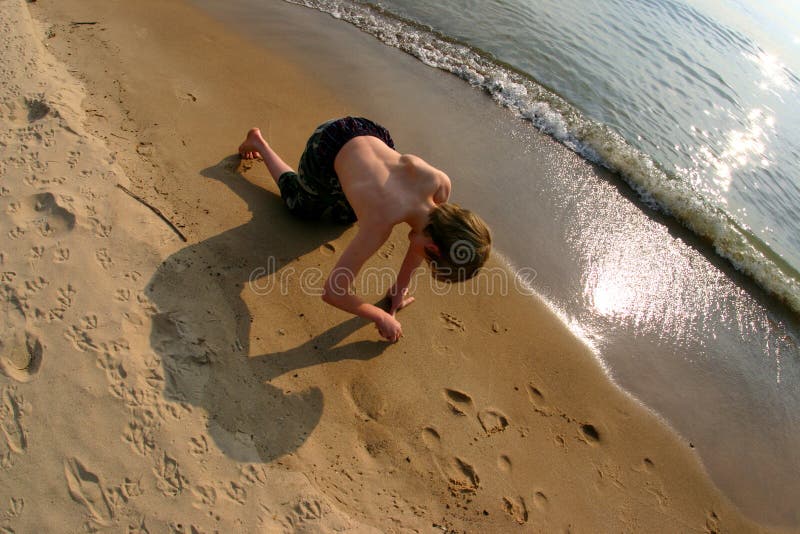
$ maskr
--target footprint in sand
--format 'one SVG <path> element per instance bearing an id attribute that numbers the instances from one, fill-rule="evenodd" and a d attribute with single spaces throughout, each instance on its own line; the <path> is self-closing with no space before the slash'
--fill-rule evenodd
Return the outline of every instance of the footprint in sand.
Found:
<path id="1" fill-rule="evenodd" d="M 42 359 L 43 349 L 38 337 L 31 333 L 25 331 L 24 335 L 16 334 L 6 341 L 0 342 L 0 349 L 2 353 L 0 357 L 0 371 L 7 376 L 19 382 L 29 382 L 39 371 Z"/>
<path id="2" fill-rule="evenodd" d="M 21 412 L 18 399 L 10 389 L 6 388 L 2 393 L 2 404 L 0 404 L 0 428 L 8 448 L 15 453 L 19 454 L 23 454 L 27 448 L 27 441 L 21 423 Z"/>
<path id="3" fill-rule="evenodd" d="M 717 534 L 721 532 L 719 524 L 719 516 L 713 511 L 709 511 L 706 517 L 705 532 L 709 534 Z"/>
<path id="4" fill-rule="evenodd" d="M 545 396 L 541 389 L 532 383 L 527 384 L 527 390 L 529 399 L 534 406 L 538 409 L 542 410 L 548 408 L 545 400 Z"/>
<path id="5" fill-rule="evenodd" d="M 462 459 L 457 457 L 453 457 L 447 470 L 448 484 L 450 490 L 453 495 L 475 494 L 480 485 L 480 478 L 472 465 Z"/>
<path id="6" fill-rule="evenodd" d="M 330 243 L 324 243 L 320 248 L 320 252 L 324 255 L 328 256 L 332 256 L 336 251 L 336 249 L 334 245 Z"/>
<path id="7" fill-rule="evenodd" d="M 511 473 L 512 469 L 512 463 L 510 458 L 506 455 L 501 455 L 498 459 L 497 463 L 498 465 L 498 469 L 502 472 L 506 474 Z"/>
<path id="8" fill-rule="evenodd" d="M 155 149 L 152 143 L 147 141 L 142 141 L 138 143 L 136 150 L 138 154 L 147 157 L 149 157 L 153 155 Z"/>
<path id="9" fill-rule="evenodd" d="M 155 449 L 155 442 L 153 426 L 142 421 L 133 420 L 128 423 L 128 427 L 124 434 L 124 438 L 130 445 L 133 450 L 146 457 L 151 455 Z"/>
<path id="10" fill-rule="evenodd" d="M 79 350 L 81 352 L 97 351 L 97 345 L 85 330 L 73 325 L 64 331 L 65 338 L 69 340 L 75 349 Z"/>
<path id="11" fill-rule="evenodd" d="M 138 523 L 130 524 L 128 526 L 127 534 L 149 534 L 149 531 L 146 526 L 144 516 Z"/>
<path id="12" fill-rule="evenodd" d="M 191 491 L 199 503 L 206 506 L 214 506 L 217 501 L 217 493 L 212 485 L 199 485 L 199 486 L 191 488 Z"/>
<path id="13" fill-rule="evenodd" d="M 27 298 L 38 293 L 49 285 L 49 281 L 40 276 L 33 279 L 25 282 L 25 292 Z"/>
<path id="14" fill-rule="evenodd" d="M 49 192 L 45 192 L 31 196 L 29 201 L 33 208 L 38 214 L 40 222 L 39 229 L 43 236 L 48 237 L 62 234 L 70 231 L 75 227 L 76 218 L 74 214 L 62 206 L 58 204 L 55 196 Z"/>
<path id="15" fill-rule="evenodd" d="M 17 239 L 21 237 L 25 234 L 25 230 L 18 226 L 8 232 L 8 236 L 12 239 Z"/>
<path id="16" fill-rule="evenodd" d="M 99 323 L 98 318 L 96 314 L 91 314 L 91 313 L 84 316 L 81 320 L 81 327 L 85 330 L 92 330 L 97 328 Z"/>
<path id="17" fill-rule="evenodd" d="M 200 436 L 190 439 L 190 443 L 189 450 L 192 455 L 198 458 L 203 456 L 208 453 L 209 449 L 208 443 L 206 438 L 204 435 L 200 435 Z"/>
<path id="18" fill-rule="evenodd" d="M 65 247 L 59 245 L 53 252 L 53 263 L 63 263 L 68 261 L 70 257 L 70 252 L 69 248 Z"/>
<path id="19" fill-rule="evenodd" d="M 18 498 L 10 497 L 10 505 L 8 510 L 5 514 L 10 518 L 14 518 L 19 517 L 22 512 L 24 508 L 25 503 L 23 498 Z"/>
<path id="20" fill-rule="evenodd" d="M 440 450 L 441 446 L 441 437 L 439 433 L 435 428 L 431 427 L 426 427 L 421 433 L 422 440 L 426 447 L 429 451 L 434 452 Z"/>
<path id="21" fill-rule="evenodd" d="M 247 492 L 245 488 L 235 482 L 231 481 L 223 487 L 225 495 L 227 498 L 236 503 L 241 505 L 245 504 L 247 497 Z"/>
<path id="22" fill-rule="evenodd" d="M 455 316 L 451 314 L 445 312 L 441 312 L 440 316 L 442 320 L 445 324 L 448 330 L 452 331 L 456 331 L 465 332 L 466 329 L 462 320 Z"/>
<path id="23" fill-rule="evenodd" d="M 471 464 L 459 457 L 451 457 L 443 468 L 443 459 L 438 454 L 441 450 L 441 437 L 438 431 L 432 427 L 427 427 L 422 430 L 421 435 L 422 440 L 428 450 L 432 453 L 433 461 L 442 477 L 447 483 L 450 491 L 452 495 L 457 496 L 477 493 L 476 492 L 480 484 L 479 476 Z"/>
<path id="24" fill-rule="evenodd" d="M 103 248 L 96 250 L 95 255 L 97 261 L 103 269 L 108 270 L 112 266 L 113 262 L 107 248 Z"/>
<path id="25" fill-rule="evenodd" d="M 21 207 L 21 203 L 17 201 L 14 201 L 9 203 L 6 209 L 7 213 L 12 215 L 17 213 Z"/>
<path id="26" fill-rule="evenodd" d="M 199 534 L 205 532 L 200 528 L 196 526 L 191 524 L 187 524 L 172 522 L 168 523 L 169 534 Z"/>
<path id="27" fill-rule="evenodd" d="M 528 521 L 529 513 L 523 497 L 519 496 L 515 498 L 506 497 L 502 498 L 504 511 L 515 520 L 518 524 L 524 524 Z"/>
<path id="28" fill-rule="evenodd" d="M 28 257 L 29 261 L 33 262 L 37 261 L 42 258 L 45 250 L 45 246 L 33 246 L 28 253 L 27 257 Z"/>
<path id="29" fill-rule="evenodd" d="M 128 375 L 127 371 L 117 357 L 110 353 L 106 347 L 105 342 L 101 345 L 104 350 L 103 354 L 98 355 L 97 362 L 98 366 L 105 371 L 107 380 L 111 394 L 123 399 L 126 397 L 127 391 L 125 387 L 125 380 Z"/>
<path id="30" fill-rule="evenodd" d="M 20 382 L 28 382 L 38 371 L 41 363 L 43 348 L 37 336 L 26 330 L 27 320 L 23 302 L 13 288 L 7 288 L 6 299 L 6 311 L 4 319 L 0 325 L 0 372 L 11 378 Z"/>
<path id="31" fill-rule="evenodd" d="M 287 531 L 302 532 L 306 532 L 317 531 L 321 520 L 332 511 L 329 505 L 317 499 L 311 498 L 301 498 L 288 506 L 288 513 L 284 514 L 280 522 L 284 525 Z"/>
<path id="32" fill-rule="evenodd" d="M 85 507 L 95 522 L 102 526 L 111 526 L 114 515 L 114 511 L 104 490 L 99 477 L 88 469 L 76 458 L 70 458 L 64 461 L 64 470 L 69 492 L 73 500 Z"/>
<path id="33" fill-rule="evenodd" d="M 90 217 L 89 221 L 92 227 L 95 237 L 103 238 L 107 238 L 111 235 L 112 225 L 110 224 L 105 224 L 95 217 Z"/>
<path id="34" fill-rule="evenodd" d="M 506 416 L 497 410 L 487 409 L 480 412 L 478 416 L 479 421 L 485 432 L 489 435 L 504 431 L 509 426 L 509 422 Z"/>
<path id="35" fill-rule="evenodd" d="M 162 493 L 166 496 L 174 497 L 180 494 L 183 490 L 186 480 L 182 475 L 177 461 L 170 457 L 165 453 L 159 459 L 153 471 L 158 479 L 157 486 Z"/>
<path id="36" fill-rule="evenodd" d="M 65 311 L 71 307 L 74 301 L 74 297 L 76 296 L 77 292 L 71 284 L 67 284 L 67 286 L 63 288 L 59 288 L 57 292 L 57 307 L 63 311 Z"/>
<path id="37" fill-rule="evenodd" d="M 142 277 L 141 273 L 137 271 L 129 271 L 125 273 L 124 273 L 123 277 L 127 280 L 128 280 L 134 283 L 138 282 Z"/>
<path id="38" fill-rule="evenodd" d="M 542 491 L 537 491 L 534 495 L 533 500 L 534 504 L 538 509 L 542 510 L 546 509 L 549 503 L 549 500 L 545 493 L 541 492 Z"/>
<path id="39" fill-rule="evenodd" d="M 141 480 L 139 479 L 134 480 L 128 477 L 125 477 L 122 483 L 119 487 L 120 492 L 125 498 L 127 500 L 140 496 L 144 493 L 144 491 L 141 486 Z"/>
<path id="40" fill-rule="evenodd" d="M 245 485 L 253 485 L 262 486 L 266 485 L 269 481 L 267 474 L 262 466 L 258 466 L 251 464 L 240 467 L 240 481 Z"/>
<path id="41" fill-rule="evenodd" d="M 469 413 L 474 412 L 474 405 L 471 397 L 465 393 L 455 390 L 449 389 L 445 389 L 444 392 L 448 405 L 453 413 L 460 416 L 465 416 Z"/>

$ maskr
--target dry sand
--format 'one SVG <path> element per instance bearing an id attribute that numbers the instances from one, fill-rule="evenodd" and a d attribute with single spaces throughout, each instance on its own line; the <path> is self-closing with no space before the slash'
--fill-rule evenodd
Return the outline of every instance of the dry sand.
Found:
<path id="1" fill-rule="evenodd" d="M 264 128 L 276 148 L 295 162 L 310 130 L 325 118 L 359 110 L 358 105 L 315 84 L 314 77 L 266 49 L 241 57 L 249 44 L 182 2 L 102 2 L 1 0 L 0 158 L 2 225 L 0 263 L 4 300 L 0 365 L 0 532 L 554 532 L 737 532 L 758 531 L 711 485 L 691 447 L 608 381 L 593 355 L 542 301 L 515 292 L 512 278 L 505 296 L 480 284 L 440 295 L 420 277 L 416 303 L 400 314 L 406 336 L 394 346 L 380 341 L 373 327 L 324 305 L 313 290 L 355 230 L 300 223 L 287 216 L 263 167 L 240 164 L 232 152 L 250 123 L 254 106 L 270 117 Z M 403 232 L 398 231 L 369 265 L 397 269 L 404 253 Z M 188 239 L 186 243 L 158 215 L 118 186 L 124 187 L 161 212 Z M 383 288 L 363 282 L 361 292 L 376 302 Z M 496 285 L 508 273 L 495 260 Z"/>

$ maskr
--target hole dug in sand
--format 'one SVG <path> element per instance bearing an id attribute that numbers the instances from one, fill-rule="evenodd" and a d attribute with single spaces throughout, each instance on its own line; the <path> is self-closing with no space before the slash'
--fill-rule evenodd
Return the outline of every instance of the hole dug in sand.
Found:
<path id="1" fill-rule="evenodd" d="M 599 431 L 597 430 L 595 426 L 587 423 L 588 424 L 582 424 L 580 428 L 583 435 L 589 443 L 599 443 L 601 439 Z"/>
<path id="2" fill-rule="evenodd" d="M 357 378 L 351 383 L 347 389 L 348 396 L 361 415 L 369 419 L 378 421 L 386 412 L 389 406 L 386 401 L 373 383 L 364 378 Z"/>
<path id="3" fill-rule="evenodd" d="M 43 95 L 39 95 L 29 98 L 25 98 L 25 105 L 28 110 L 28 121 L 33 122 L 40 120 L 47 116 L 50 112 L 50 107 L 45 100 Z"/>

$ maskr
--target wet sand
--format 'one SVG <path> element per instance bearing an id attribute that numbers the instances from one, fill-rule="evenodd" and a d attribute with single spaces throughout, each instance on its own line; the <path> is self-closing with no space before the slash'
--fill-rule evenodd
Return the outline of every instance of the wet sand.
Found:
<path id="1" fill-rule="evenodd" d="M 286 161 L 296 161 L 309 132 L 324 118 L 362 113 L 390 126 L 400 146 L 448 169 L 468 147 L 442 141 L 458 135 L 457 123 L 432 131 L 433 113 L 416 122 L 406 101 L 381 111 L 370 107 L 370 88 L 359 94 L 320 82 L 320 74 L 276 49 L 261 48 L 182 2 L 93 3 L 3 0 L 4 71 L 12 74 L 3 84 L 3 288 L 6 299 L 2 337 L 2 500 L 10 506 L 0 526 L 20 532 L 85 530 L 142 532 L 357 531 L 759 531 L 711 484 L 691 446 L 609 381 L 591 350 L 539 298 L 523 295 L 500 261 L 491 262 L 496 288 L 466 286 L 442 294 L 422 277 L 416 290 L 417 302 L 401 313 L 405 337 L 393 346 L 380 341 L 373 327 L 324 305 L 314 291 L 355 230 L 303 223 L 288 217 L 263 166 L 241 163 L 233 152 L 247 128 L 258 124 Z M 369 265 L 377 273 L 400 266 L 405 232 L 398 230 Z M 495 185 L 466 174 L 454 184 L 459 202 L 488 196 Z M 363 279 L 359 292 L 376 302 L 386 288 Z M 453 87 L 443 74 L 425 71 L 435 89 Z M 145 204 L 152 206 L 176 226 L 173 230 Z M 470 106 L 459 94 L 453 106 Z"/>

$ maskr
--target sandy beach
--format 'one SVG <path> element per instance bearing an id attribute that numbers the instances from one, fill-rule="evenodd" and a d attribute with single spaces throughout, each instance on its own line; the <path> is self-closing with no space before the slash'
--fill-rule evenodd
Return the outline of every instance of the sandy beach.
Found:
<path id="1" fill-rule="evenodd" d="M 185 1 L 106 2 L 1 0 L 0 161 L 0 267 L 4 300 L 0 365 L 0 532 L 125 532 L 130 533 L 333 532 L 781 532 L 749 520 L 713 485 L 691 444 L 610 381 L 594 353 L 542 299 L 530 294 L 498 258 L 476 282 L 446 289 L 432 284 L 427 273 L 417 279 L 415 304 L 399 314 L 405 335 L 396 345 L 382 342 L 373 326 L 324 304 L 318 295 L 324 276 L 357 229 L 298 222 L 283 209 L 276 187 L 260 162 L 242 162 L 234 152 L 249 127 L 260 126 L 273 147 L 294 165 L 312 128 L 329 117 L 364 114 L 384 123 L 408 147 L 446 168 L 471 147 L 445 145 L 416 128 L 410 102 L 423 100 L 411 93 L 393 109 L 376 109 L 368 91 L 326 83 L 325 69 L 295 61 L 290 50 L 264 48 Z M 384 274 L 398 270 L 405 250 L 405 231 L 399 228 L 367 267 L 380 276 L 361 279 L 358 292 L 375 303 L 388 288 Z M 464 184 L 462 201 L 482 196 L 481 186 Z M 445 88 L 444 75 L 433 71 L 419 75 Z M 369 59 L 368 38 L 353 37 Z M 281 5 L 288 17 L 300 7 Z M 403 59 L 393 75 L 403 77 Z"/>

